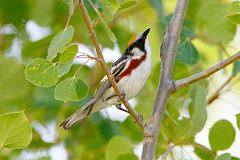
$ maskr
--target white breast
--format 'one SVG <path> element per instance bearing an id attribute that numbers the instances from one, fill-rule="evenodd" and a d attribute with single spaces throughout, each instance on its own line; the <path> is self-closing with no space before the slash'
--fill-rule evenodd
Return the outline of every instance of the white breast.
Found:
<path id="1" fill-rule="evenodd" d="M 134 69 L 131 74 L 125 77 L 121 80 L 119 82 L 119 88 L 125 93 L 126 99 L 130 99 L 134 97 L 141 91 L 147 80 L 149 76 L 151 69 L 151 55 L 150 51 L 147 55 L 146 59 L 143 61 L 141 65 Z"/>

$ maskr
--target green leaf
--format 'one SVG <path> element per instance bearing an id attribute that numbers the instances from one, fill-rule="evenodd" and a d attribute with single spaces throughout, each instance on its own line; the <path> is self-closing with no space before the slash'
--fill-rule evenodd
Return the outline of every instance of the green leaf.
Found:
<path id="1" fill-rule="evenodd" d="M 136 157 L 137 156 L 132 153 L 128 153 L 126 154 L 122 154 L 117 157 L 116 160 L 138 160 L 138 158 Z"/>
<path id="2" fill-rule="evenodd" d="M 61 77 L 69 72 L 72 66 L 72 62 L 68 62 L 70 63 L 64 64 L 59 63 L 57 66 L 59 74 L 59 77 Z"/>
<path id="3" fill-rule="evenodd" d="M 3 147 L 10 148 L 21 149 L 26 147 L 30 144 L 32 137 L 32 131 L 28 121 L 24 113 L 24 111 L 19 111 L 21 112 L 13 112 L 0 115 L 0 131 L 1 129 L 0 136 L 0 149 Z"/>
<path id="4" fill-rule="evenodd" d="M 120 9 L 120 6 L 117 0 L 107 0 L 109 1 L 104 0 L 100 0 L 100 1 L 102 5 L 104 17 L 108 22 L 112 21 L 113 19 L 114 14 Z"/>
<path id="5" fill-rule="evenodd" d="M 206 99 L 207 91 L 205 86 L 201 85 L 196 85 L 192 91 L 192 102 L 193 112 L 191 118 L 191 124 L 189 130 L 189 134 L 193 136 L 203 128 L 207 119 L 207 113 L 206 109 L 207 103 Z"/>
<path id="6" fill-rule="evenodd" d="M 224 150 L 230 147 L 234 141 L 235 139 L 235 132 L 234 128 L 230 122 L 226 120 L 218 120 L 211 128 L 209 134 L 209 142 L 212 149 L 216 151 L 219 150 Z"/>
<path id="7" fill-rule="evenodd" d="M 74 0 L 63 0 L 69 7 L 69 14 L 72 15 L 74 10 L 74 6 L 75 8 L 74 4 Z"/>
<path id="8" fill-rule="evenodd" d="M 232 72 L 232 75 L 235 76 L 240 72 L 240 60 L 237 60 L 234 64 Z"/>
<path id="9" fill-rule="evenodd" d="M 55 36 L 51 42 L 51 43 L 48 49 L 48 54 L 47 59 L 51 61 L 52 60 L 57 56 L 57 53 L 61 53 L 66 49 L 66 45 L 70 43 L 73 37 L 74 30 L 73 26 L 68 26 L 67 28 L 61 31 Z"/>
<path id="10" fill-rule="evenodd" d="M 58 76 L 58 70 L 56 64 L 57 63 L 53 63 L 44 59 L 39 58 L 35 58 L 31 63 L 26 66 L 25 75 L 27 80 L 35 85 L 45 87 L 49 87 L 55 85 L 58 81 L 59 77 Z"/>
<path id="11" fill-rule="evenodd" d="M 120 5 L 120 10 L 128 8 L 133 6 L 138 2 L 135 0 L 129 0 L 122 2 Z"/>
<path id="12" fill-rule="evenodd" d="M 184 63 L 189 64 L 195 64 L 197 61 L 199 57 L 198 51 L 197 50 L 193 44 L 190 42 L 186 41 L 182 43 L 181 43 L 177 51 L 177 54 L 176 59 Z"/>
<path id="13" fill-rule="evenodd" d="M 240 24 L 240 1 L 233 1 L 230 5 L 228 10 L 228 14 L 227 17 L 231 22 L 236 24 Z"/>
<path id="14" fill-rule="evenodd" d="M 49 1 L 50 0 L 35 0 L 32 7 L 31 8 L 30 18 L 37 22 L 39 25 L 44 26 L 48 26 L 52 24 L 52 21 L 54 17 L 54 11 L 53 13 L 54 5 L 55 4 L 53 0 Z M 44 8 L 44 13 L 43 11 Z"/>
<path id="15" fill-rule="evenodd" d="M 56 88 L 55 89 L 55 99 L 65 101 L 78 101 L 85 97 L 87 95 L 88 91 L 88 87 L 82 80 L 78 79 L 75 77 L 70 77 L 66 79 L 57 84 Z"/>
<path id="16" fill-rule="evenodd" d="M 231 154 L 229 153 L 225 153 L 220 155 L 215 159 L 218 160 L 231 160 Z"/>
<path id="17" fill-rule="evenodd" d="M 217 41 L 222 41 L 220 42 L 226 43 L 232 40 L 236 30 L 236 26 L 232 24 L 225 18 L 227 13 L 228 8 L 224 1 L 214 0 L 210 0 L 212 1 L 202 1 L 196 17 L 194 19 L 196 22 L 196 26 L 198 27 L 198 31 L 203 33 Z"/>
<path id="18" fill-rule="evenodd" d="M 65 50 L 61 55 L 59 59 L 59 63 L 67 64 L 67 63 L 71 62 L 74 58 L 78 51 L 78 47 L 77 44 L 73 44 L 75 45 L 72 45 Z"/>
<path id="19" fill-rule="evenodd" d="M 236 14 L 240 13 L 240 1 L 238 0 L 234 1 L 229 5 L 228 11 L 228 14 Z"/>
<path id="20" fill-rule="evenodd" d="M 6 100 L 10 100 L 11 102 L 15 99 L 21 99 L 28 94 L 29 89 L 30 87 L 29 83 L 25 80 L 24 71 L 25 67 L 17 62 L 18 61 L 13 58 L 7 58 L 0 56 L 0 96 L 0 103 L 3 103 L 5 99 Z"/>
<path id="21" fill-rule="evenodd" d="M 106 150 L 106 160 L 114 160 L 120 155 L 128 153 L 132 153 L 133 151 L 133 147 L 131 143 L 127 140 L 125 138 L 118 136 L 116 136 L 112 138 L 107 145 Z"/>
<path id="22" fill-rule="evenodd" d="M 112 42 L 116 42 L 117 40 L 114 34 L 109 27 L 107 23 L 103 18 L 101 14 L 98 10 L 95 10 L 97 14 L 105 29 L 106 30 L 109 37 Z M 103 5 L 103 10 L 108 10 L 109 8 L 107 7 L 111 7 L 110 8 L 114 6 L 115 6 L 112 10 L 111 12 L 111 16 L 110 16 L 111 18 L 111 20 L 114 13 L 115 13 L 117 8 L 120 8 L 120 6 L 116 6 L 114 5 L 119 2 L 114 2 L 117 0 L 106 1 L 102 0 L 101 0 L 101 4 Z"/>
<path id="23" fill-rule="evenodd" d="M 240 114 L 238 114 L 236 115 L 237 125 L 240 131 Z"/>

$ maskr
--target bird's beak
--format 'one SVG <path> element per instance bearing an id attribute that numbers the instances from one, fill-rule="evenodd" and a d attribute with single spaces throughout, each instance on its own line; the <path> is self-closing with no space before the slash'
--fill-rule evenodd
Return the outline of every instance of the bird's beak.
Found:
<path id="1" fill-rule="evenodd" d="M 142 38 L 145 39 L 146 39 L 147 36 L 150 31 L 150 28 L 149 28 L 142 33 Z"/>

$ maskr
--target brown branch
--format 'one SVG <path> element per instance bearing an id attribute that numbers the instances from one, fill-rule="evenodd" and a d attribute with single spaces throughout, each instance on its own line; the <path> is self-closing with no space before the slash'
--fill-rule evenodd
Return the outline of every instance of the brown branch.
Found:
<path id="1" fill-rule="evenodd" d="M 94 31 L 92 22 L 86 9 L 82 0 L 79 0 L 79 6 L 83 15 L 85 22 L 90 33 L 90 36 L 97 53 L 99 61 L 105 72 L 105 75 L 106 73 L 108 79 L 112 85 L 117 95 L 124 105 L 128 111 L 133 117 L 137 124 L 140 126 L 143 131 L 144 127 L 144 122 L 143 124 L 142 119 L 139 115 L 132 107 L 130 107 L 129 103 L 123 98 L 121 93 L 115 81 L 110 73 L 109 69 L 105 61 L 102 53 L 100 47 L 99 43 L 96 36 L 95 31 Z"/>
<path id="2" fill-rule="evenodd" d="M 166 31 L 161 49 L 161 66 L 160 71 L 161 75 L 160 79 L 155 103 L 152 115 L 150 121 L 147 125 L 145 129 L 145 133 L 146 133 L 144 137 L 142 155 L 141 160 L 153 160 L 155 157 L 155 152 L 158 139 L 159 132 L 161 125 L 165 109 L 167 101 L 169 97 L 175 90 L 172 79 L 172 74 L 175 61 L 177 46 L 178 48 L 178 43 L 183 24 L 184 18 L 188 4 L 188 0 L 178 0 L 175 11 Z"/>
<path id="3" fill-rule="evenodd" d="M 179 89 L 187 86 L 188 85 L 198 81 L 207 77 L 222 69 L 228 65 L 232 63 L 238 59 L 240 59 L 240 51 L 238 52 L 232 56 L 221 62 L 220 62 L 217 64 L 213 66 L 208 69 L 201 72 L 195 74 L 186 78 L 185 78 L 175 81 L 175 85 L 176 89 Z"/>

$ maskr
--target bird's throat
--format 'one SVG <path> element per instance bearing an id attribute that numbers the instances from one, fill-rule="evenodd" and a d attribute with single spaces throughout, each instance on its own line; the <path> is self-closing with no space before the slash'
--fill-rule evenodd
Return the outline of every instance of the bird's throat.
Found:
<path id="1" fill-rule="evenodd" d="M 133 59 L 131 60 L 129 65 L 128 65 L 127 69 L 124 70 L 120 75 L 116 77 L 115 81 L 117 82 L 121 80 L 122 78 L 131 74 L 134 69 L 138 68 L 143 61 L 147 58 L 147 54 L 145 52 L 145 54 L 141 56 L 141 57 L 137 59 Z"/>

